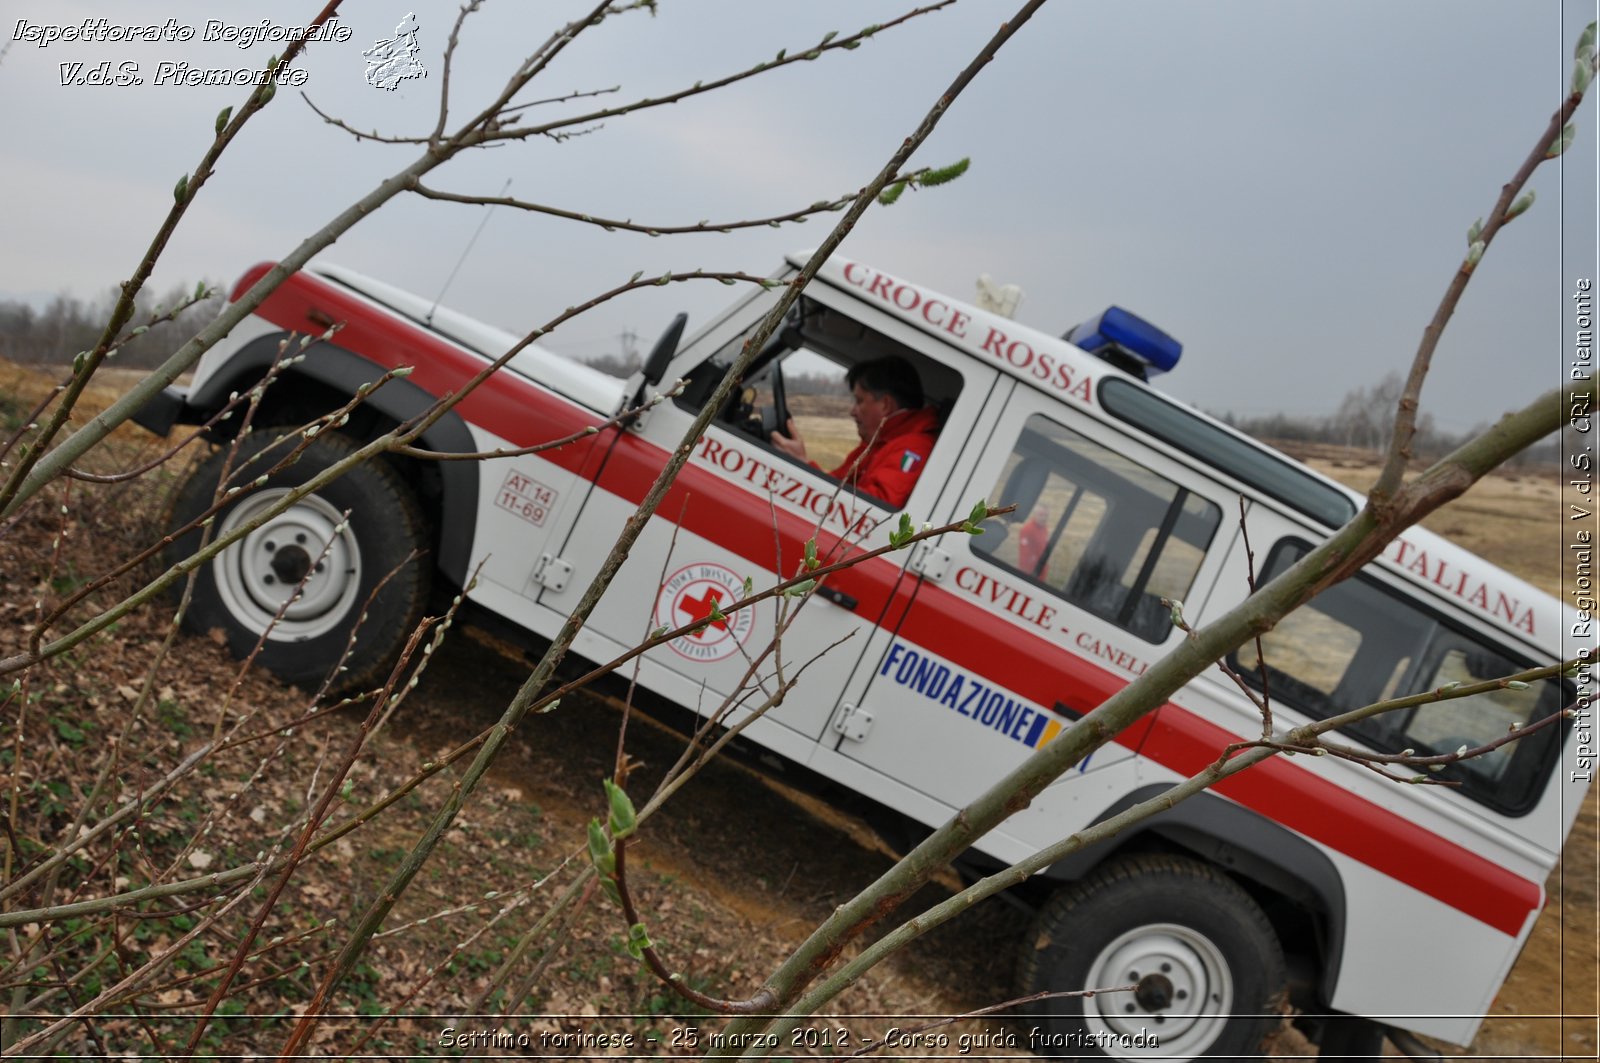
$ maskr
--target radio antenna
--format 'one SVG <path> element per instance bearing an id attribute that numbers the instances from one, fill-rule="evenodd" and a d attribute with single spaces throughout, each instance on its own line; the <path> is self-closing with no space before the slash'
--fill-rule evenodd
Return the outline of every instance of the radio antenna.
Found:
<path id="1" fill-rule="evenodd" d="M 431 327 L 434 314 L 486 225 L 496 204 L 491 204 L 471 237 L 454 267 L 446 279 L 425 319 L 425 324 Z M 507 178 L 499 197 L 504 198 L 511 183 L 511 178 Z"/>

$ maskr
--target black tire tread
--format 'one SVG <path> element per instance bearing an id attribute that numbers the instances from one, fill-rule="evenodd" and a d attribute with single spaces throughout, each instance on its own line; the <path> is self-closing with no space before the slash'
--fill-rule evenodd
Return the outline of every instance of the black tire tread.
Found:
<path id="1" fill-rule="evenodd" d="M 1028 995 L 1049 987 L 1051 974 L 1046 968 L 1047 949 L 1056 940 L 1070 940 L 1076 927 L 1081 930 L 1080 909 L 1108 893 L 1125 894 L 1165 879 L 1180 887 L 1190 888 L 1203 881 L 1231 899 L 1230 911 L 1249 925 L 1265 940 L 1277 944 L 1277 932 L 1260 907 L 1238 883 L 1212 864 L 1169 853 L 1142 853 L 1107 861 L 1081 880 L 1057 891 L 1037 914 L 1032 931 L 1022 941 L 1017 964 L 1016 984 L 1019 995 Z M 1267 986 L 1285 987 L 1287 978 L 1280 948 L 1273 951 L 1274 965 L 1265 974 Z M 1026 1009 L 1034 1015 L 1044 1015 L 1051 1003 L 1043 1001 Z M 1245 1010 L 1267 1002 L 1237 1001 L 1235 1005 Z"/>
<path id="2" fill-rule="evenodd" d="M 386 677 L 409 631 L 420 617 L 430 590 L 431 565 L 419 560 L 400 567 L 383 587 L 385 617 L 381 622 L 404 630 L 387 650 L 359 660 L 352 654 L 348 670 L 331 685 L 331 692 L 345 692 L 372 685 Z M 367 476 L 366 490 L 376 495 L 385 520 L 412 544 L 427 544 L 430 540 L 427 522 L 415 497 L 398 471 L 380 456 L 345 474 Z M 229 448 L 223 445 L 194 468 L 183 485 L 174 493 L 168 516 L 168 528 L 178 528 L 210 506 Z M 326 467 L 356 452 L 362 444 L 346 436 L 330 432 L 317 436 L 299 460 Z M 241 443 L 232 468 L 244 468 L 251 457 L 268 448 L 278 437 L 298 430 L 290 427 L 259 428 Z M 199 539 L 194 532 L 179 537 L 163 554 L 168 565 L 191 554 Z M 192 603 L 184 625 L 200 635 L 213 625 L 203 623 Z M 289 681 L 307 683 L 317 679 L 308 673 L 289 674 L 264 662 L 264 666 Z M 230 644 L 239 655 L 239 633 L 228 631 Z M 363 600 L 356 605 L 364 610 L 367 603 Z"/>

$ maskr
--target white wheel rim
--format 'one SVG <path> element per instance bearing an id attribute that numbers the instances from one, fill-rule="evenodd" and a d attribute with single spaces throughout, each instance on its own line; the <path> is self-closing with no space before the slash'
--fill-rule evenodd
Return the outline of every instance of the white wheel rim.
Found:
<path id="1" fill-rule="evenodd" d="M 1143 992 L 1100 994 L 1085 1001 L 1085 1023 L 1091 1037 L 1110 1058 L 1189 1060 L 1212 1047 L 1230 1019 L 1235 995 L 1230 969 L 1213 941 L 1185 926 L 1162 923 L 1142 926 L 1120 935 L 1101 951 L 1090 967 L 1086 988 L 1141 984 Z M 1143 1047 L 1137 1036 L 1144 1032 Z"/>
<path id="2" fill-rule="evenodd" d="M 212 563 L 218 593 L 230 614 L 248 629 L 273 641 L 294 642 L 309 640 L 335 629 L 346 619 L 355 600 L 361 577 L 360 553 L 353 534 L 342 513 L 319 496 L 309 494 L 217 556 Z M 224 535 L 253 519 L 288 493 L 287 487 L 256 491 L 230 511 L 218 527 L 218 535 Z"/>

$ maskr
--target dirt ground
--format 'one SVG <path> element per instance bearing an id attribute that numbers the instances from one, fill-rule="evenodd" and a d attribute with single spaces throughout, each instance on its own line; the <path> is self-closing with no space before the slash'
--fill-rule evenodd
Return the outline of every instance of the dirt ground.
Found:
<path id="1" fill-rule="evenodd" d="M 487 929 L 473 913 L 487 895 L 519 896 L 533 912 L 556 885 L 531 887 L 581 849 L 585 822 L 603 811 L 598 779 L 609 773 L 621 711 L 614 698 L 580 697 L 524 723 L 406 905 L 373 951 L 351 1008 L 406 1012 L 370 1050 L 390 1055 L 439 1055 L 440 1014 L 468 1012 L 532 919 L 517 912 Z M 651 822 L 630 854 L 653 937 L 692 983 L 729 996 L 750 991 L 815 924 L 889 865 L 887 854 L 865 826 L 729 762 L 712 766 Z M 1473 1047 L 1446 1054 L 1477 1059 L 1596 1059 L 1597 796 L 1591 791 L 1548 888 L 1550 901 Z M 0 778 L 0 790 L 33 794 L 55 778 L 70 790 L 94 775 L 140 681 L 163 631 L 158 616 L 131 620 L 91 653 L 41 674 L 38 706 L 24 722 L 7 719 L 0 746 L 30 754 Z M 1004 999 L 1026 916 L 1005 904 L 989 904 L 922 940 L 851 989 L 840 1001 L 839 1025 L 873 1038 L 917 1015 L 955 1015 Z M 527 670 L 515 649 L 479 633 L 447 641 L 421 683 L 353 772 L 349 809 L 394 787 L 458 742 L 492 724 Z M 661 1037 L 648 1054 L 670 1054 L 671 1044 L 716 1028 L 718 1022 L 664 994 L 619 948 L 616 911 L 598 898 L 587 905 L 547 961 L 518 969 L 535 986 L 525 1010 L 591 1017 L 584 1021 Z M 262 843 L 262 826 L 291 825 L 310 792 L 303 775 L 325 773 L 358 732 L 359 717 L 347 711 L 299 725 L 288 778 L 249 783 L 261 754 L 252 746 L 174 794 L 161 814 L 175 824 L 215 815 L 200 856 L 248 854 Z M 210 639 L 185 637 L 160 680 L 159 724 L 139 731 L 124 754 L 147 777 L 204 738 L 215 719 L 251 713 L 261 726 L 281 728 L 304 712 L 303 695 L 251 676 L 219 707 L 216 691 L 233 685 L 237 666 Z M 1560 500 L 1556 476 L 1548 473 L 1494 477 L 1428 523 L 1548 590 L 1560 592 Z M 386 818 L 309 861 L 295 877 L 287 911 L 325 920 L 370 899 L 448 791 L 454 768 L 437 776 Z M 280 964 L 251 956 L 240 1021 L 212 1051 L 273 1051 L 281 1042 L 281 1020 L 267 1018 L 305 998 L 309 976 L 331 958 L 327 949 L 308 945 Z M 148 1032 L 197 1009 L 239 932 L 233 927 L 209 944 L 191 974 L 156 985 L 145 1027 L 102 1024 L 99 1041 L 78 1035 L 60 1048 L 81 1056 L 149 1053 Z M 36 598 L 62 586 L 63 562 L 47 562 L 54 523 L 0 535 L 0 655 L 20 644 Z M 111 501 L 99 509 L 102 528 L 82 527 L 65 564 L 89 566 L 128 547 L 139 531 L 137 509 Z M 678 736 L 636 718 L 628 735 L 638 792 L 646 791 L 682 746 Z M 1315 465 L 1357 487 L 1373 474 L 1360 456 L 1330 451 L 1308 455 Z M 14 827 L 50 838 L 64 815 L 27 805 Z M 317 1050 L 349 1052 L 362 1025 L 326 1029 Z M 84 874 L 83 894 L 110 891 L 117 858 Z M 996 1039 L 1017 1035 L 1017 1026 L 988 1020 L 951 1029 Z M 1305 1058 L 1315 1052 L 1290 1032 L 1274 1041 L 1275 1059 Z M 0 398 L 34 387 L 0 364 Z M 949 893 L 944 881 L 913 900 L 926 905 Z M 203 868 L 195 853 L 183 853 L 179 866 Z M 72 518 L 86 524 L 96 510 L 91 505 Z"/>

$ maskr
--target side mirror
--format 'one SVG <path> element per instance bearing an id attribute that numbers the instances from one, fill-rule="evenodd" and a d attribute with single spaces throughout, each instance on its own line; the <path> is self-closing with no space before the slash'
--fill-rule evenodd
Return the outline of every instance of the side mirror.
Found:
<path id="1" fill-rule="evenodd" d="M 664 376 L 667 366 L 675 355 L 687 323 L 688 318 L 686 313 L 680 312 L 675 317 L 651 350 L 642 367 L 644 383 L 652 386 L 658 384 Z"/>

